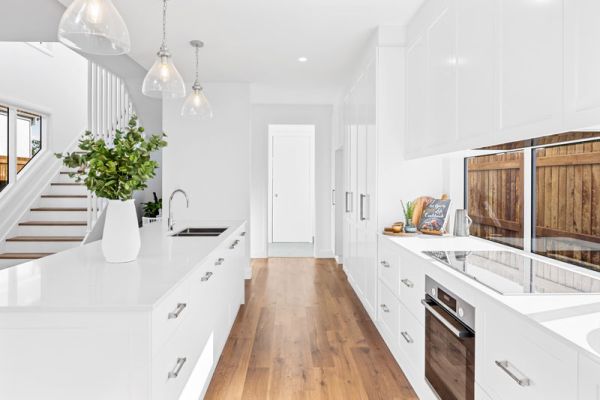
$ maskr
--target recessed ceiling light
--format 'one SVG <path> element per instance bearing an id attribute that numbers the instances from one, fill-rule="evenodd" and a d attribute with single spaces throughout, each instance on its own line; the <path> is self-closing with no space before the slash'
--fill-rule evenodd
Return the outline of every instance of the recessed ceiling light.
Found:
<path id="1" fill-rule="evenodd" d="M 308 58 L 306 57 L 299 57 L 298 60 L 299 62 L 304 63 L 308 61 Z"/>

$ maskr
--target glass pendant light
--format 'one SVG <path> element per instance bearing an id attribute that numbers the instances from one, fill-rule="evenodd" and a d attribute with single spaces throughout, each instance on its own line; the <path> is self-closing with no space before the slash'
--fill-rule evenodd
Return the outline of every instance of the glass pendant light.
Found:
<path id="1" fill-rule="evenodd" d="M 58 38 L 64 44 L 81 52 L 99 55 L 118 55 L 128 53 L 131 47 L 129 33 L 124 21 L 119 13 L 110 0 L 75 0 L 66 10 L 60 21 L 58 32 Z"/>
<path id="2" fill-rule="evenodd" d="M 147 74 L 143 82 L 142 89 L 143 94 L 150 97 L 159 98 L 180 98 L 185 97 L 186 91 L 183 79 L 173 63 L 171 54 L 169 52 L 166 45 L 166 18 L 167 0 L 163 0 L 163 37 L 162 44 L 157 54 L 157 58 Z"/>
<path id="3" fill-rule="evenodd" d="M 181 116 L 191 117 L 201 119 L 211 119 L 213 116 L 212 108 L 207 98 L 204 93 L 203 89 L 199 82 L 198 73 L 199 56 L 198 58 L 199 49 L 204 45 L 202 41 L 194 40 L 189 43 L 195 48 L 196 60 L 196 71 L 195 80 L 192 88 L 192 92 L 189 94 L 184 103 L 181 112 Z"/>

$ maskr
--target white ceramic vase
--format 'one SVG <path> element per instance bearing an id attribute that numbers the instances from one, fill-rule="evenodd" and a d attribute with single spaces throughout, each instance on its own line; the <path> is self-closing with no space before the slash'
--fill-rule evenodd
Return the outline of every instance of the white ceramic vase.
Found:
<path id="1" fill-rule="evenodd" d="M 104 227 L 103 231 L 102 248 L 104 256 L 107 262 L 114 263 L 124 263 L 136 260 L 140 250 L 141 243 L 135 204 L 133 199 L 124 201 L 118 200 L 110 200 L 107 207 Z"/>

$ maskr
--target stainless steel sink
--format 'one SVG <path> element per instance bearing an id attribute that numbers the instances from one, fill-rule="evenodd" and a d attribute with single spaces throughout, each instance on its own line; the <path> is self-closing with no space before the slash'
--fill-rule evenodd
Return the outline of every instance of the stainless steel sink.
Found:
<path id="1" fill-rule="evenodd" d="M 176 237 L 215 237 L 219 236 L 229 228 L 195 228 L 190 227 L 171 235 L 171 236 Z"/>

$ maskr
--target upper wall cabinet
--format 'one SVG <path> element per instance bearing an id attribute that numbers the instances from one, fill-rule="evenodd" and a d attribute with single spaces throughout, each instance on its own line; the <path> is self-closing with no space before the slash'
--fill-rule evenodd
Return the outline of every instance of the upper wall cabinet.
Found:
<path id="1" fill-rule="evenodd" d="M 407 125 L 405 155 L 409 158 L 466 149 L 564 131 L 564 21 L 563 0 L 427 0 L 408 26 L 407 73 Z M 593 48 L 598 39 L 584 41 L 579 53 L 584 55 L 581 63 L 570 67 L 578 70 L 579 86 L 586 87 L 574 97 L 582 108 L 588 107 L 591 102 L 600 116 L 600 81 L 589 89 L 588 81 L 596 79 L 595 71 L 600 70 L 600 54 Z M 576 4 L 586 4 L 588 11 L 571 11 L 572 25 L 581 25 L 580 19 L 589 19 L 588 28 L 598 36 L 600 32 L 590 15 L 598 15 L 600 6 L 589 0 L 574 0 Z M 586 36 L 588 32 L 571 28 L 570 36 Z M 572 42 L 582 42 L 578 37 Z M 577 8 L 572 3 L 568 8 Z"/>
<path id="2" fill-rule="evenodd" d="M 460 0 L 457 4 L 457 29 L 456 33 L 457 49 L 457 131 L 458 145 L 472 145 L 478 142 L 485 142 L 495 130 L 495 122 L 499 113 L 496 109 L 494 100 L 497 96 L 497 90 L 495 86 L 495 80 L 497 69 L 494 62 L 495 48 L 489 44 L 494 42 L 495 28 L 494 8 L 495 0 Z"/>
<path id="3" fill-rule="evenodd" d="M 599 21 L 600 13 L 600 0 L 565 0 L 565 121 L 567 130 L 586 128 L 600 123 L 600 25 Z"/>
<path id="4" fill-rule="evenodd" d="M 498 63 L 500 68 L 499 80 L 500 100 L 500 139 L 505 140 L 515 140 L 548 133 L 559 133 L 562 127 L 563 71 L 563 0 L 502 0 L 497 2 L 498 6 L 497 17 L 499 21 L 499 28 L 497 36 L 497 44 L 500 51 Z"/>

